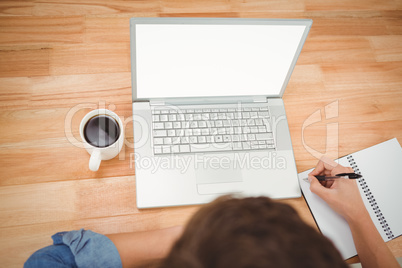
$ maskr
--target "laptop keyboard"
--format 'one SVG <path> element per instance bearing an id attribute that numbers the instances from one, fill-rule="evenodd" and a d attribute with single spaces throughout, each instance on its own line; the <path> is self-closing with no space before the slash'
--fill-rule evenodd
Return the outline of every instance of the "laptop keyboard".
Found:
<path id="1" fill-rule="evenodd" d="M 213 107 L 204 108 L 200 106 L 184 106 L 158 107 L 152 109 L 153 141 L 153 146 L 154 154 L 165 154 L 206 152 L 210 152 L 256 150 L 275 150 L 275 144 L 271 126 L 269 109 L 266 102 L 260 106 L 228 108 L 222 108 L 217 105 Z"/>

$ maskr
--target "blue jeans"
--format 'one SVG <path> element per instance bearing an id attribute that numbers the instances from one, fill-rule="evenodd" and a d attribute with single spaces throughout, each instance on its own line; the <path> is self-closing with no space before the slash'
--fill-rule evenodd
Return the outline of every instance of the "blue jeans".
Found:
<path id="1" fill-rule="evenodd" d="M 37 251 L 28 259 L 24 265 L 25 268 L 30 268 L 49 267 L 56 268 L 79 267 L 122 267 L 120 256 L 115 246 L 111 240 L 105 236 L 88 230 L 82 229 L 78 231 L 62 232 L 52 235 L 53 245 L 41 249 Z"/>

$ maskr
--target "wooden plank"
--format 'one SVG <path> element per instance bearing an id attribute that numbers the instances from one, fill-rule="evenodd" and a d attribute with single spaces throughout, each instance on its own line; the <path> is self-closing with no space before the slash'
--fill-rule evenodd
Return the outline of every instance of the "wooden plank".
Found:
<path id="1" fill-rule="evenodd" d="M 385 120 L 398 120 L 402 119 L 402 108 L 397 105 L 402 99 L 402 92 L 392 92 L 384 90 L 383 92 L 375 92 L 371 91 L 366 93 L 362 92 L 360 94 L 355 90 L 348 94 L 342 92 L 342 98 L 339 98 L 339 93 L 326 91 L 321 97 L 319 101 L 314 100 L 315 96 L 306 94 L 302 97 L 295 95 L 286 95 L 284 100 L 291 126 L 295 124 L 299 125 L 318 110 L 323 109 L 332 103 L 338 106 L 337 118 L 341 123 L 358 122 L 377 122 Z M 322 118 L 325 118 L 325 112 L 322 110 Z M 360 104 L 359 106 L 355 104 L 358 99 Z"/>
<path id="2" fill-rule="evenodd" d="M 344 51 L 348 49 L 372 49 L 370 40 L 366 37 L 358 36 L 345 36 L 335 35 L 337 36 L 329 35 L 313 35 L 308 37 L 302 50 L 302 55 L 306 52 L 323 51 L 327 51 L 327 53 L 331 53 L 335 51 Z M 355 61 L 359 61 L 359 59 L 355 59 Z M 315 25 L 313 21 L 313 28 Z"/>
<path id="3" fill-rule="evenodd" d="M 180 0 L 160 0 L 161 13 L 173 13 L 177 14 L 184 13 L 190 14 L 191 13 L 197 13 L 193 16 L 198 17 L 197 14 L 207 13 L 211 14 L 215 13 L 219 13 L 231 11 L 231 4 L 229 1 L 219 0 L 216 1 L 212 0 L 208 0 L 203 2 Z"/>
<path id="4" fill-rule="evenodd" d="M 130 72 L 130 48 L 129 43 L 98 43 L 96 44 L 66 45 L 53 47 L 53 48 L 49 56 L 50 70 L 51 75 L 89 74 L 102 73 L 109 73 Z M 129 36 L 128 31 L 126 36 Z"/>
<path id="5" fill-rule="evenodd" d="M 83 75 L 73 75 L 51 76 L 46 77 L 36 78 L 31 81 L 33 90 L 33 94 L 32 98 L 31 107 L 36 108 L 44 107 L 49 108 L 65 107 L 72 108 L 76 105 L 91 103 L 98 106 L 105 106 L 102 108 L 115 109 L 111 105 L 119 106 L 124 104 L 127 109 L 132 109 L 126 106 L 132 104 L 131 75 L 130 71 L 122 73 L 106 73 Z M 124 116 L 128 117 L 132 113 L 125 113 Z"/>
<path id="6" fill-rule="evenodd" d="M 1 112 L 6 111 L 10 109 L 14 109 L 18 107 L 28 107 L 32 94 L 32 90 L 29 85 L 31 79 L 23 77 L 5 77 L 0 79 L 0 106 Z M 1 70 L 0 74 L 4 73 Z"/>
<path id="7" fill-rule="evenodd" d="M 65 148 L 61 144 L 66 141 L 61 141 L 57 139 L 44 139 L 39 146 L 32 148 L 27 147 L 19 148 L 0 148 L 1 161 L 0 170 L 2 173 L 2 177 L 0 181 L 0 186 L 14 185 L 34 184 L 44 182 L 67 181 L 79 180 L 91 178 L 105 178 L 117 176 L 134 176 L 135 172 L 134 167 L 134 153 L 133 149 L 126 146 L 122 148 L 122 152 L 112 160 L 102 161 L 98 172 L 94 172 L 90 171 L 88 165 L 90 156 L 84 149 L 75 147 L 69 143 Z"/>
<path id="8" fill-rule="evenodd" d="M 130 22 L 129 24 L 130 17 L 101 17 L 97 16 L 95 17 L 91 16 L 86 19 L 85 43 L 97 43 L 95 44 L 104 43 L 114 43 L 118 42 L 125 43 L 130 43 Z"/>
<path id="9" fill-rule="evenodd" d="M 49 75 L 49 49 L 43 49 L 14 50 L 6 49 L 0 49 L 0 77 L 15 77 L 34 76 Z"/>
<path id="10" fill-rule="evenodd" d="M 362 1 L 352 1 L 344 0 L 336 1 L 332 0 L 328 1 L 312 0 L 306 0 L 306 10 L 310 11 L 311 10 L 323 10 L 327 11 L 332 10 L 386 10 L 393 10 L 398 8 L 398 1 L 378 1 L 374 0 Z"/>
<path id="11" fill-rule="evenodd" d="M 111 105 L 118 107 L 121 105 L 131 105 L 132 96 L 131 95 L 131 72 L 120 73 L 80 75 L 50 76 L 27 77 L 17 78 L 0 78 L 0 108 L 7 110 L 11 108 L 15 110 L 36 109 L 44 108 L 45 109 L 66 108 L 73 109 L 76 105 L 85 104 L 100 106 L 104 105 L 104 108 L 114 109 Z M 125 113 L 124 116 L 128 117 L 132 113 Z M 109 93 L 114 90 L 114 94 Z M 127 109 L 132 109 L 128 106 Z"/>
<path id="12" fill-rule="evenodd" d="M 4 186 L 0 188 L 0 215 L 0 228 L 14 226 L 79 219 L 84 219 L 132 214 L 137 212 L 135 197 L 135 183 L 133 175 L 132 176 L 117 177 L 44 183 L 10 186 Z"/>
<path id="13" fill-rule="evenodd" d="M 402 74 L 402 66 L 401 62 L 387 62 L 385 63 L 365 63 L 345 64 L 323 65 L 322 68 L 323 69 L 325 85 L 328 90 L 346 91 L 351 92 L 351 89 L 358 90 L 355 94 L 361 94 L 366 92 L 370 88 L 373 93 L 380 91 L 382 92 L 387 91 L 399 91 L 401 87 L 402 82 L 400 78 Z"/>
<path id="14" fill-rule="evenodd" d="M 302 53 L 298 60 L 297 64 L 301 65 L 310 64 L 327 64 L 325 65 L 341 63 L 343 64 L 359 62 L 363 63 L 368 62 L 375 62 L 376 58 L 368 39 L 364 37 L 346 36 L 337 36 L 319 35 L 315 36 L 309 37 L 303 47 Z"/>
<path id="15" fill-rule="evenodd" d="M 388 62 L 393 61 L 402 62 L 402 35 L 393 35 L 391 36 L 376 36 L 368 37 L 374 50 L 375 55 L 378 62 Z"/>
<path id="16" fill-rule="evenodd" d="M 96 16 L 101 15 L 124 15 L 124 13 L 132 13 L 132 16 L 146 16 L 152 14 L 156 15 L 160 10 L 160 5 L 159 1 L 131 1 L 117 0 L 112 2 L 105 0 L 82 0 L 84 1 L 76 0 L 60 0 L 62 1 L 54 0 L 45 0 L 37 3 L 36 2 L 32 12 L 34 16 L 59 16 L 82 15 L 92 15 Z"/>
<path id="17" fill-rule="evenodd" d="M 402 11 L 401 4 L 398 0 L 397 3 L 399 4 L 399 8 L 396 10 L 391 10 L 383 11 L 381 12 L 381 16 L 388 18 L 391 23 L 390 22 L 387 26 L 388 32 L 390 35 L 402 35 L 402 22 L 400 19 L 402 16 Z"/>
<path id="18" fill-rule="evenodd" d="M 340 11 L 332 13 L 333 16 L 313 18 L 314 22 L 311 32 L 312 36 L 318 35 L 353 36 L 365 36 L 382 35 L 386 35 L 390 32 L 387 31 L 388 23 L 382 19 L 377 17 L 381 14 L 377 12 L 361 11 L 363 12 L 345 12 Z"/>
<path id="19" fill-rule="evenodd" d="M 74 43 L 81 43 L 83 40 L 84 26 L 85 18 L 81 16 L 57 17 L 44 17 L 22 16 L 11 17 L 0 17 L 0 45 L 7 45 L 40 44 Z"/>
<path id="20" fill-rule="evenodd" d="M 22 16 L 20 15 L 27 16 L 32 15 L 32 11 L 34 6 L 34 0 L 16 1 L 11 1 L 3 0 L 5 1 L 0 1 L 0 16 L 6 17 L 7 16 Z"/>
<path id="21" fill-rule="evenodd" d="M 304 1 L 300 0 L 293 1 L 289 0 L 279 1 L 281 0 L 269 1 L 260 0 L 254 1 L 249 1 L 236 0 L 232 1 L 231 0 L 232 10 L 240 10 L 243 12 L 254 12 L 258 13 L 262 11 L 267 11 L 271 10 L 277 12 L 290 12 L 305 11 L 305 5 Z"/>
<path id="22" fill-rule="evenodd" d="M 358 48 L 360 49 L 350 49 L 331 51 L 327 51 L 323 50 L 319 51 L 314 51 L 306 52 L 302 54 L 298 61 L 301 64 L 312 64 L 317 63 L 321 64 L 326 63 L 324 64 L 351 63 L 355 63 L 357 59 L 360 62 L 366 63 L 375 62 L 376 58 L 372 50 L 370 49 Z"/>

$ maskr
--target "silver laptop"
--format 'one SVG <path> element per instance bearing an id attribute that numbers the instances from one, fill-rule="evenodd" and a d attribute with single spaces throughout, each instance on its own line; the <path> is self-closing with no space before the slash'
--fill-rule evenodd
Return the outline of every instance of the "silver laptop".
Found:
<path id="1" fill-rule="evenodd" d="M 213 18 L 132 18 L 130 22 L 131 40 L 132 91 L 134 129 L 134 147 L 137 207 L 144 208 L 185 205 L 206 203 L 221 195 L 232 193 L 239 193 L 244 196 L 267 196 L 273 198 L 292 198 L 301 196 L 289 130 L 282 97 L 310 28 L 312 24 L 311 20 Z"/>

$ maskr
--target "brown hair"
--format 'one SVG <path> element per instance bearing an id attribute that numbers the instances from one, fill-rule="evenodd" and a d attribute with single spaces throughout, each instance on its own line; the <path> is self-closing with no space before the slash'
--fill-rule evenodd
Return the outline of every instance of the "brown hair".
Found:
<path id="1" fill-rule="evenodd" d="M 175 244 L 167 257 L 160 263 L 160 267 L 178 268 L 182 267 L 197 268 L 225 268 L 294 267 L 347 267 L 337 250 L 331 242 L 311 227 L 304 223 L 293 208 L 288 205 L 274 201 L 264 197 L 239 199 L 228 196 L 224 196 L 201 208 L 192 218 L 179 239 Z"/>

